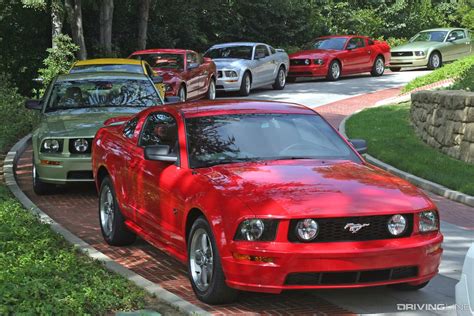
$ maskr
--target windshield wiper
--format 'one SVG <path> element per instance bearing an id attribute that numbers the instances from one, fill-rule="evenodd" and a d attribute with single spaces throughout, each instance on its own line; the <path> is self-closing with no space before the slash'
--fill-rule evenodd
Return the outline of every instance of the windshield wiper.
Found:
<path id="1" fill-rule="evenodd" d="M 261 160 L 261 158 L 237 157 L 236 158 L 232 158 L 220 159 L 211 160 L 203 162 L 201 166 L 199 167 L 209 167 L 222 164 L 226 164 L 242 162 L 247 162 L 252 161 L 252 162 Z"/>

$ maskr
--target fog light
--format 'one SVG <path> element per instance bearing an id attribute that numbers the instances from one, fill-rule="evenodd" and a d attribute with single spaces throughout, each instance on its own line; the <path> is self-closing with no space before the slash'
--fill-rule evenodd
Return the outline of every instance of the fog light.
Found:
<path id="1" fill-rule="evenodd" d="M 300 240 L 305 241 L 310 241 L 314 239 L 317 235 L 319 231 L 319 227 L 317 222 L 315 220 L 311 219 L 305 219 L 297 222 L 295 230 L 297 235 Z"/>
<path id="2" fill-rule="evenodd" d="M 393 235 L 396 236 L 401 235 L 405 230 L 407 226 L 407 222 L 405 217 L 403 215 L 397 214 L 398 215 L 393 215 L 389 220 L 387 224 L 388 231 Z"/>

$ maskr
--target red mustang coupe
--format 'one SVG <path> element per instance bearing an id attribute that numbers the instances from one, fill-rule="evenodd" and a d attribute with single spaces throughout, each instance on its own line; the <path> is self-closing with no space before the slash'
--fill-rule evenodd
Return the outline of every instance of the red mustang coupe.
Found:
<path id="1" fill-rule="evenodd" d="M 129 58 L 145 60 L 151 65 L 153 69 L 158 75 L 163 77 L 166 88 L 166 96 L 178 96 L 183 101 L 202 98 L 215 99 L 216 93 L 216 67 L 213 61 L 209 58 L 203 58 L 197 53 L 191 50 L 175 49 L 151 49 L 134 52 Z"/>
<path id="2" fill-rule="evenodd" d="M 290 61 L 290 66 L 287 80 L 293 82 L 299 77 L 325 77 L 329 80 L 338 80 L 341 75 L 369 72 L 374 76 L 379 76 L 383 75 L 386 65 L 390 63 L 390 47 L 386 42 L 374 40 L 363 36 L 327 36 L 316 39 L 313 45 L 313 49 L 297 52 L 289 55 Z"/>
<path id="3" fill-rule="evenodd" d="M 147 109 L 120 125 L 109 125 L 99 130 L 93 143 L 93 168 L 100 199 L 99 205 L 100 223 L 103 236 L 110 245 L 129 245 L 139 236 L 187 264 L 193 289 L 200 300 L 213 304 L 228 302 L 235 298 L 238 290 L 278 293 L 285 289 L 350 288 L 394 284 L 405 289 L 420 289 L 436 275 L 440 262 L 442 237 L 436 207 L 425 194 L 409 183 L 366 163 L 357 151 L 364 152 L 366 145 L 362 140 L 345 141 L 317 112 L 303 106 L 279 102 L 226 100 L 219 102 L 202 101 Z"/>

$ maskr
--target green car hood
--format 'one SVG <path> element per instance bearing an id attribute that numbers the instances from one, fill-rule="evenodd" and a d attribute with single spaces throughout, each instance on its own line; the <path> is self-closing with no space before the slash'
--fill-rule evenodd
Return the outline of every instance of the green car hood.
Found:
<path id="1" fill-rule="evenodd" d="M 443 45 L 443 43 L 439 42 L 412 42 L 406 44 L 395 47 L 391 49 L 391 52 L 406 51 L 425 51 L 431 48 L 438 47 Z"/>
<path id="2" fill-rule="evenodd" d="M 67 138 L 72 137 L 93 137 L 101 126 L 102 127 L 105 121 L 110 118 L 120 116 L 131 116 L 139 112 L 145 108 L 129 108 L 109 107 L 111 108 L 90 108 L 74 109 L 58 111 L 47 113 L 43 116 L 38 132 L 40 138 L 49 137 Z"/>

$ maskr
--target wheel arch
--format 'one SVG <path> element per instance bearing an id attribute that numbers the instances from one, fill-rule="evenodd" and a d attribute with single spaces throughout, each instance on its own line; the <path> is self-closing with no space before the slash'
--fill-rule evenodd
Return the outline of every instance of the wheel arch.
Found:
<path id="1" fill-rule="evenodd" d="M 196 207 L 192 207 L 187 214 L 185 224 L 185 242 L 187 246 L 190 231 L 192 226 L 196 219 L 202 216 L 203 217 L 207 220 L 207 219 L 202 210 Z"/>
<path id="2" fill-rule="evenodd" d="M 96 177 L 96 182 L 98 190 L 99 190 L 103 180 L 104 180 L 105 177 L 110 175 L 110 174 L 108 170 L 104 165 L 100 166 L 97 172 Z"/>

